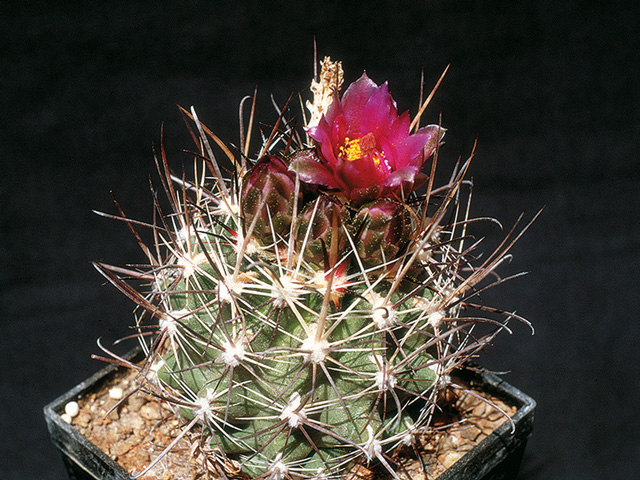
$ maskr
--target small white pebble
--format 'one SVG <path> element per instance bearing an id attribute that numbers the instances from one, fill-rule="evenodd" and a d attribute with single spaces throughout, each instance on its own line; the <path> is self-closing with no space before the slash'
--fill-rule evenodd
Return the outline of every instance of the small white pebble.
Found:
<path id="1" fill-rule="evenodd" d="M 71 401 L 65 405 L 65 412 L 68 416 L 72 418 L 78 415 L 79 411 L 79 407 L 77 402 L 73 401 Z"/>
<path id="2" fill-rule="evenodd" d="M 72 419 L 68 414 L 64 413 L 60 415 L 63 421 L 64 420 L 65 422 L 70 424 L 72 421 Z"/>
<path id="3" fill-rule="evenodd" d="M 122 388 L 116 387 L 109 389 L 109 397 L 117 400 L 122 399 L 123 395 L 123 391 Z"/>

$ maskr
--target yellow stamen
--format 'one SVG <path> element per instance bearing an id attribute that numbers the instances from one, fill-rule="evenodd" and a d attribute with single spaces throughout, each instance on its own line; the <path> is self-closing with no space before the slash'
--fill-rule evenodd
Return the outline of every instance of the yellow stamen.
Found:
<path id="1" fill-rule="evenodd" d="M 345 137 L 345 142 L 340 148 L 340 156 L 344 159 L 348 161 L 354 161 L 362 157 L 362 151 L 360 145 L 360 139 L 355 139 L 351 140 L 349 137 Z"/>
<path id="2" fill-rule="evenodd" d="M 345 137 L 344 144 L 340 146 L 339 153 L 340 157 L 351 162 L 359 159 L 372 152 L 375 165 L 379 165 L 381 156 L 376 149 L 376 140 L 374 134 L 370 132 L 362 137 L 354 139 L 350 139 L 349 137 Z"/>

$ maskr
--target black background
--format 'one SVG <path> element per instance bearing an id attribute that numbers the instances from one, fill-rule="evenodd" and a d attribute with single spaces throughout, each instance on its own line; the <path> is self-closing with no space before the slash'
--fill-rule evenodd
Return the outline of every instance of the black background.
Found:
<path id="1" fill-rule="evenodd" d="M 485 302 L 517 311 L 535 323 L 536 334 L 517 324 L 512 335 L 500 336 L 481 362 L 492 369 L 511 371 L 504 377 L 539 401 L 536 424 L 523 464 L 521 479 L 637 478 L 640 462 L 638 362 L 637 275 L 640 268 L 639 140 L 638 13 L 632 2 L 468 1 L 346 2 L 67 2 L 0 7 L 0 356 L 0 476 L 4 479 L 64 479 L 61 458 L 49 442 L 41 407 L 103 366 L 90 358 L 101 335 L 106 344 L 126 334 L 133 306 L 102 279 L 89 262 L 99 260 L 119 265 L 144 259 L 124 226 L 91 213 L 92 209 L 115 212 L 109 192 L 112 188 L 131 217 L 151 220 L 148 175 L 153 173 L 152 143 L 158 144 L 162 124 L 172 165 L 179 172 L 190 157 L 179 150 L 193 147 L 175 105 L 196 106 L 202 121 L 230 143 L 238 143 L 238 101 L 259 86 L 258 118 L 267 124 L 276 121 L 269 93 L 282 105 L 290 93 L 306 92 L 313 70 L 313 36 L 317 38 L 319 55 L 343 60 L 347 81 L 354 81 L 365 70 L 378 84 L 387 79 L 401 110 L 417 110 L 421 70 L 430 89 L 448 63 L 451 69 L 424 119 L 436 123 L 440 114 L 448 131 L 440 165 L 443 172 L 451 169 L 458 156 L 467 156 L 478 138 L 477 156 L 470 172 L 475 182 L 473 214 L 495 216 L 509 228 L 523 210 L 527 219 L 546 204 L 545 212 L 513 250 L 514 260 L 502 272 L 531 272 L 486 294 Z M 488 246 L 501 236 L 500 230 L 488 228 Z"/>

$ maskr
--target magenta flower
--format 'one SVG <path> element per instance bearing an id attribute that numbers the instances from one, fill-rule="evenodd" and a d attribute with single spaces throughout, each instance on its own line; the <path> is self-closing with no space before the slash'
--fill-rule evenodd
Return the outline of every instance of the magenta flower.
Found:
<path id="1" fill-rule="evenodd" d="M 349 86 L 341 100 L 334 100 L 317 126 L 310 127 L 307 134 L 317 142 L 319 158 L 308 154 L 293 159 L 290 169 L 296 171 L 303 182 L 320 185 L 341 193 L 347 200 L 358 203 L 383 197 L 404 196 L 414 190 L 417 176 L 424 162 L 433 153 L 445 130 L 435 125 L 429 125 L 410 135 L 410 120 L 408 111 L 398 116 L 396 105 L 389 93 L 387 83 L 378 86 L 364 74 L 361 78 Z"/>

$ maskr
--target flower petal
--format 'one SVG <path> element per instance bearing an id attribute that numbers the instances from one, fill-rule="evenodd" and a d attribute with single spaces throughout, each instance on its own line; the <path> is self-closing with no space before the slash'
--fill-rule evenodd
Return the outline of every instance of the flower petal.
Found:
<path id="1" fill-rule="evenodd" d="M 325 164 L 320 162 L 314 150 L 303 150 L 295 154 L 292 158 L 289 166 L 289 170 L 296 173 L 302 182 L 322 185 L 331 188 L 341 188 L 345 186 L 338 183 L 333 173 Z"/>
<path id="2" fill-rule="evenodd" d="M 340 102 L 343 110 L 352 109 L 355 111 L 362 110 L 370 98 L 380 87 L 367 76 L 365 72 L 361 77 L 350 85 L 345 92 Z"/>
<path id="3" fill-rule="evenodd" d="M 432 124 L 422 128 L 417 131 L 413 136 L 420 136 L 424 138 L 424 148 L 426 149 L 425 158 L 429 156 L 435 150 L 437 145 L 442 139 L 447 130 L 437 125 Z"/>
<path id="4" fill-rule="evenodd" d="M 372 132 L 378 135 L 387 133 L 390 127 L 397 116 L 397 112 L 392 100 L 388 92 L 388 86 L 386 82 L 377 89 L 371 96 L 359 115 L 362 119 L 362 133 Z"/>
<path id="5" fill-rule="evenodd" d="M 390 174 L 385 180 L 383 184 L 386 187 L 395 188 L 393 187 L 398 187 L 404 184 L 412 184 L 409 186 L 412 186 L 415 178 L 418 172 L 419 172 L 420 166 L 408 166 L 395 171 Z M 405 194 L 410 192 L 406 191 Z"/>

